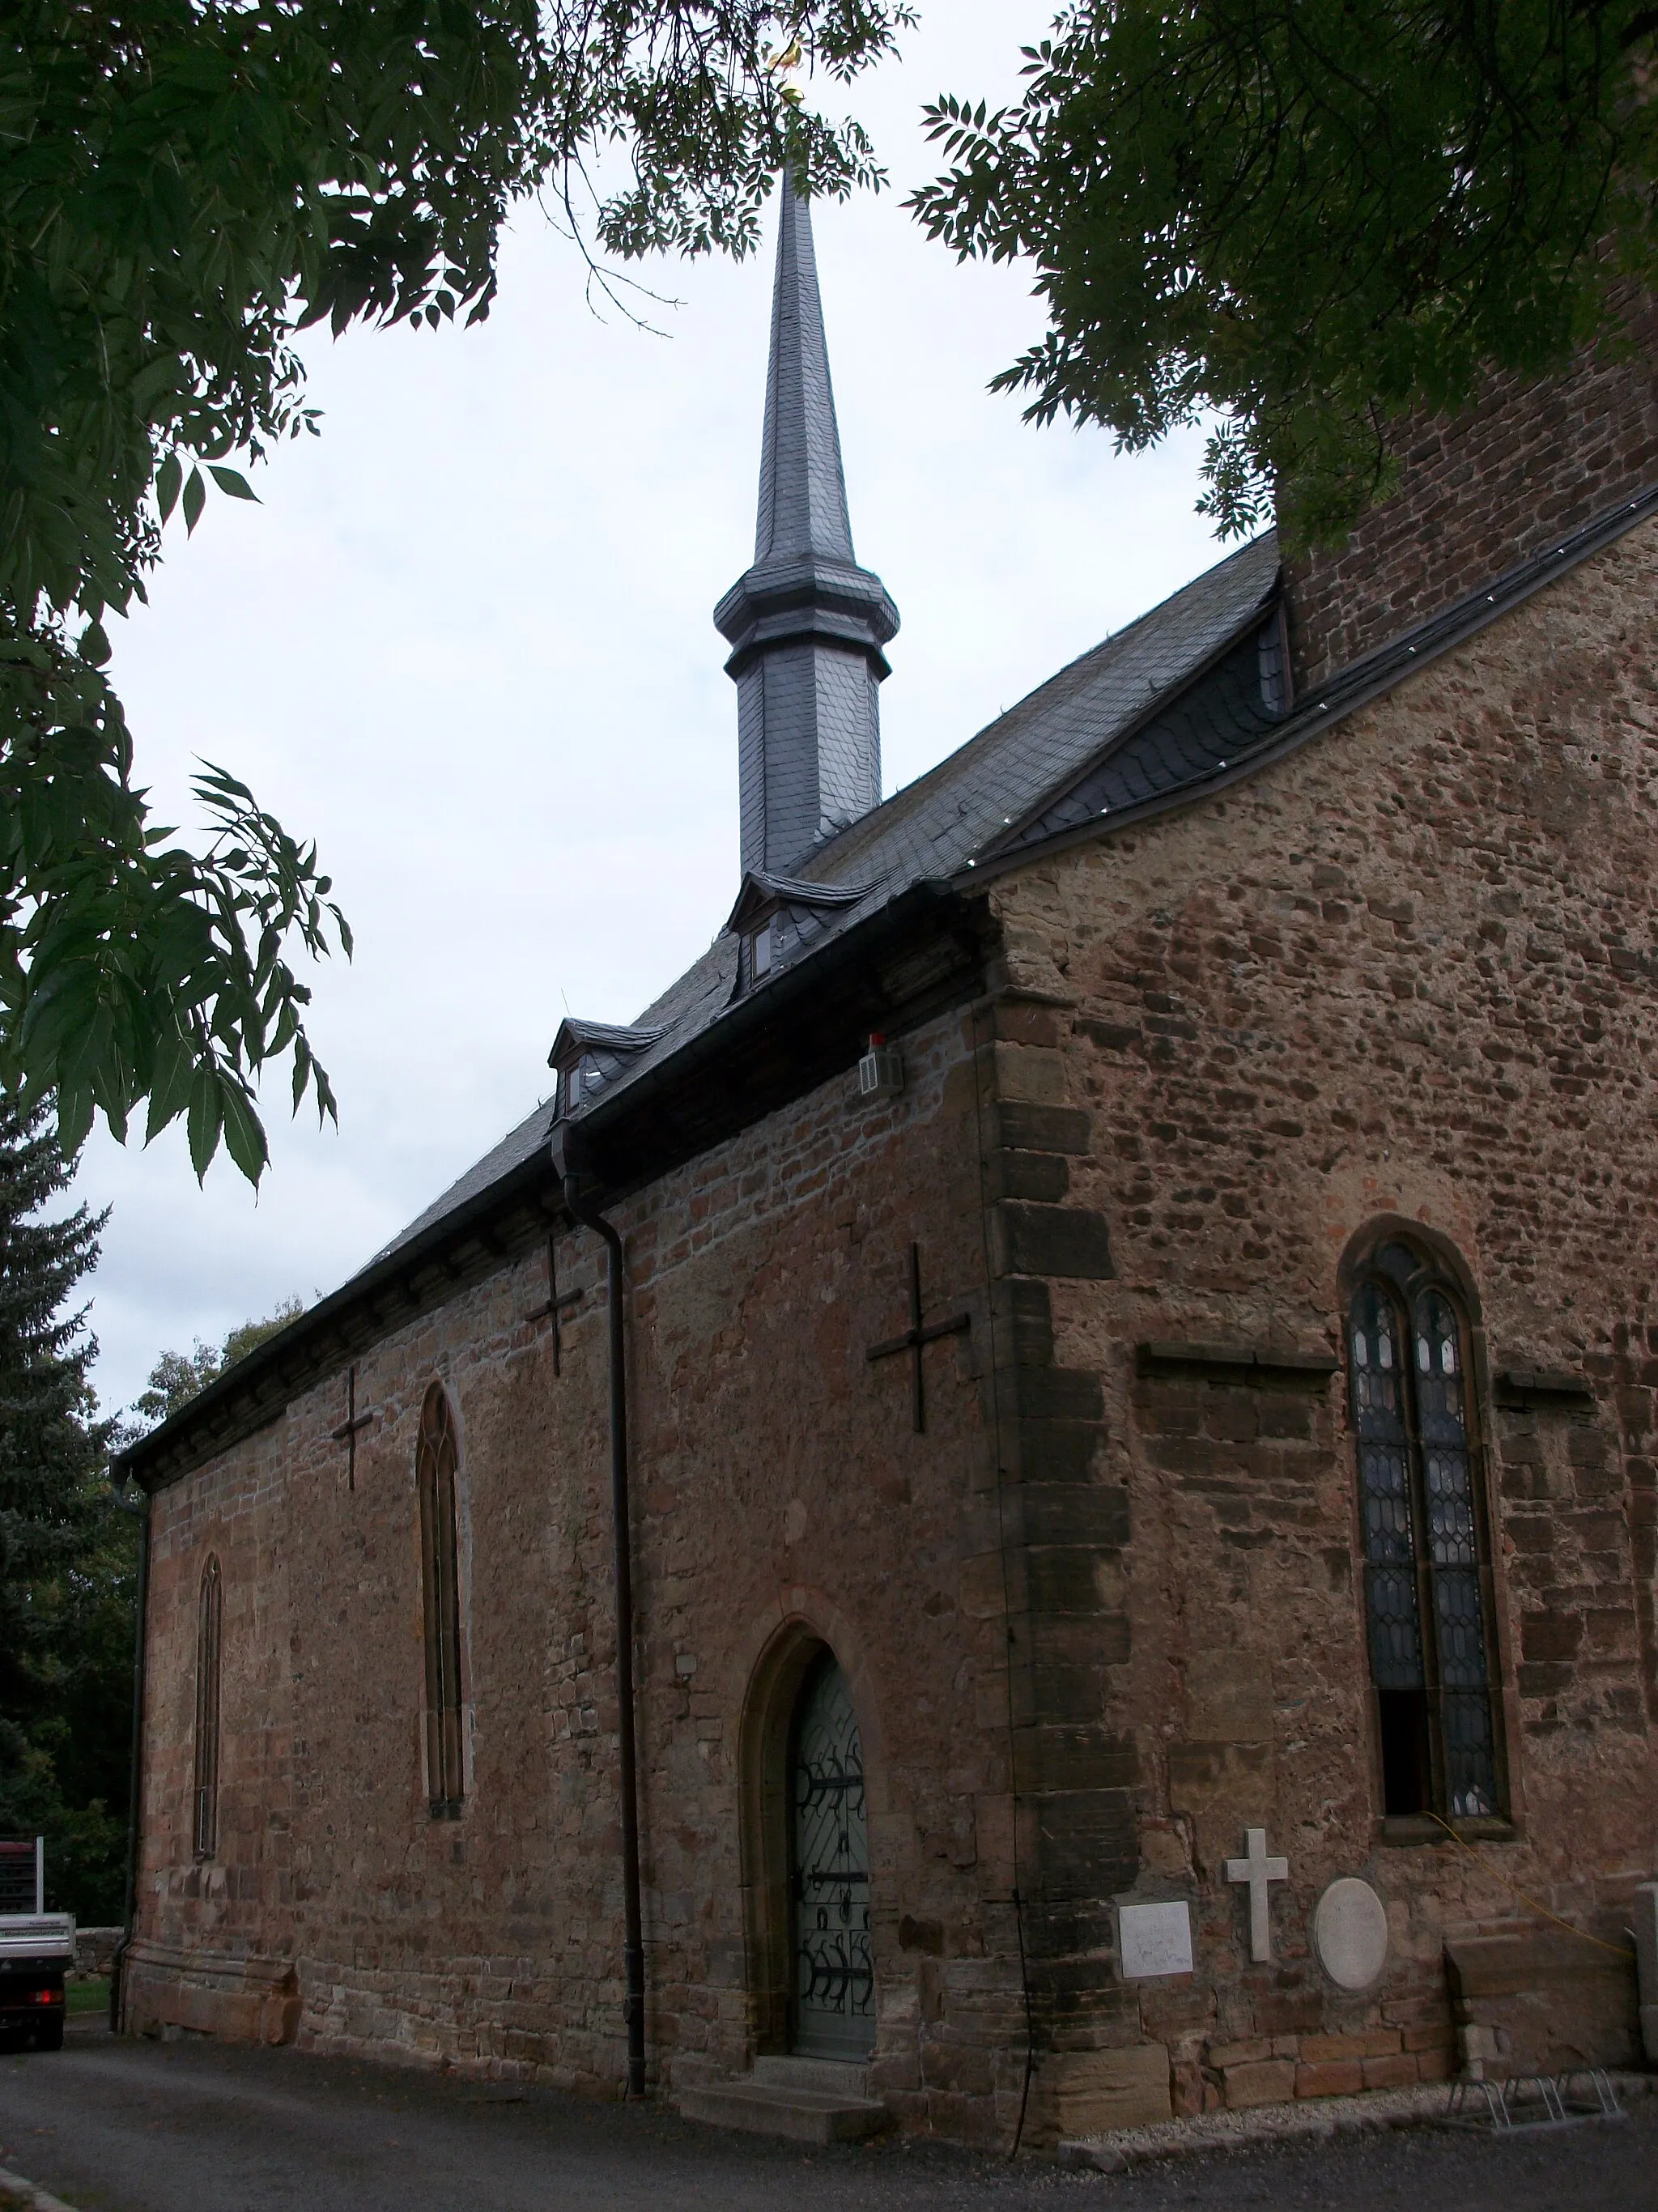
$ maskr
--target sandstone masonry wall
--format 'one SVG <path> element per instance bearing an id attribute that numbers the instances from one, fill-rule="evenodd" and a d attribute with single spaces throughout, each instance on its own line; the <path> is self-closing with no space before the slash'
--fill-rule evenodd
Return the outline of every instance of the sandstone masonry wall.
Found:
<path id="1" fill-rule="evenodd" d="M 157 1745 L 147 1777 L 137 2024 L 248 2027 L 246 1995 L 269 1962 L 294 1962 L 304 2041 L 612 2091 L 622 2073 L 620 1923 L 602 1248 L 583 1231 L 558 1239 L 558 1286 L 583 1293 L 563 1318 L 556 1371 L 540 1255 L 526 1255 L 359 1362 L 357 1408 L 374 1413 L 348 1488 L 342 1375 L 295 1403 L 283 1420 L 158 1498 L 149 1652 Z M 743 2070 L 762 2037 L 751 1995 L 739 1740 L 751 1679 L 779 1638 L 810 1632 L 835 1649 L 856 1693 L 870 1780 L 879 2027 L 875 2080 L 908 2119 L 972 2139 L 1005 2139 L 1017 2106 L 1023 2059 L 1002 1632 L 963 1588 L 963 1558 L 981 1549 L 995 1475 L 987 1431 L 985 1259 L 971 1038 L 956 1017 L 906 1039 L 907 1093 L 864 1106 L 844 1079 L 614 1209 L 627 1239 L 650 2050 L 659 2081 Z M 415 1443 L 422 1394 L 434 1375 L 449 1388 L 460 1424 L 460 1545 L 469 1754 L 467 1806 L 458 1823 L 428 1818 L 420 1725 L 422 1671 Z M 210 1547 L 226 1574 L 222 1849 L 197 1866 L 188 1833 L 196 1589 Z M 926 1350 L 927 1431 L 911 1432 L 908 1358 L 870 1364 L 865 1349 L 906 1325 L 910 1242 L 920 1242 L 927 1313 L 966 1310 L 970 1331 Z"/>
<path id="2" fill-rule="evenodd" d="M 1414 681 L 1228 796 L 1010 876 L 996 904 L 1063 1036 L 1051 1055 L 1090 1134 L 1069 1166 L 1072 1194 L 1109 1220 L 1115 1278 L 1053 1287 L 1054 1358 L 1102 1383 L 1101 1475 L 1124 1497 L 1124 1628 L 1096 1644 L 1105 1686 L 1090 1720 L 1120 1745 L 1138 1843 L 1117 1897 L 1189 1899 L 1200 1954 L 1192 1978 L 1123 1984 L 1097 1942 L 1091 1989 L 1077 1975 L 1068 2079 L 1073 2101 L 1133 2103 L 1133 2044 L 1167 2046 L 1177 2111 L 1444 2075 L 1460 2025 L 1493 2065 L 1635 2057 L 1633 1970 L 1618 1958 L 1631 1887 L 1658 1865 L 1653 1425 L 1658 1370 L 1658 1193 L 1655 1185 L 1658 765 L 1648 636 L 1658 580 L 1658 528 L 1648 524 Z M 1340 1278 L 1343 1254 L 1365 1225 L 1391 1216 L 1449 1238 L 1472 1272 L 1494 1534 L 1498 1655 L 1514 1830 L 1504 1842 L 1386 1841 L 1370 1698 Z M 1446 1942 L 1543 1927 L 1510 1884 L 1615 1948 L 1558 1938 L 1552 2018 L 1497 2027 L 1451 2016 Z M 1359 1874 L 1388 1901 L 1393 1962 L 1374 1993 L 1344 1997 L 1311 1955 L 1309 1917 L 1326 1883 Z M 1273 1896 L 1274 1963 L 1248 1964 L 1242 1895 L 1223 1876 L 1247 1824 L 1265 1826 L 1292 1876 Z M 1181 1341 L 1321 1354 L 1335 1371 L 1255 1372 L 1137 1355 L 1137 1346 Z M 1593 1398 L 1550 1397 L 1497 1379 L 1543 1369 L 1584 1374 Z"/>

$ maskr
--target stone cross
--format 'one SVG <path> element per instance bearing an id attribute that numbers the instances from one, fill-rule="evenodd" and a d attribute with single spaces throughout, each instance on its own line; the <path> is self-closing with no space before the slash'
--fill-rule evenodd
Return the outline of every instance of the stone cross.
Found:
<path id="1" fill-rule="evenodd" d="M 925 1431 L 923 1346 L 947 1336 L 969 1330 L 971 1317 L 965 1312 L 923 1326 L 919 1246 L 912 1242 L 909 1251 L 910 1327 L 902 1334 L 869 1348 L 865 1357 L 870 1363 L 907 1351 L 912 1354 L 912 1426 L 917 1434 Z"/>
<path id="2" fill-rule="evenodd" d="M 1269 1884 L 1289 1880 L 1288 1861 L 1284 1856 L 1268 1856 L 1266 1829 L 1249 1828 L 1246 1830 L 1246 1856 L 1226 1861 L 1225 1874 L 1229 1883 L 1247 1886 L 1249 1893 L 1250 1953 L 1254 1962 L 1269 1962 L 1272 1958 L 1269 1912 Z"/>

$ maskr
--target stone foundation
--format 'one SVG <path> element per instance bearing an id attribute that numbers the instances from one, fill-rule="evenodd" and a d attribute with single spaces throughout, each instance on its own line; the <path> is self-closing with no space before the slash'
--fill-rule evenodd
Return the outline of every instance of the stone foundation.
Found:
<path id="1" fill-rule="evenodd" d="M 298 2027 L 301 2003 L 298 1977 L 290 1963 L 262 1958 L 217 1959 L 198 1952 L 179 1953 L 157 1945 L 135 1943 L 128 1951 L 123 1966 L 123 2024 L 127 2033 L 152 2036 L 179 2032 L 270 2045 L 292 2043 Z"/>

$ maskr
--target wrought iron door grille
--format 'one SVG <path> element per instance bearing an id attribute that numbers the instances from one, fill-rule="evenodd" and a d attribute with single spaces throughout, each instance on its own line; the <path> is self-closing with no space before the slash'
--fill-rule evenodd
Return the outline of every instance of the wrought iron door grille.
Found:
<path id="1" fill-rule="evenodd" d="M 860 1737 L 846 1679 L 839 1665 L 826 1665 L 810 1686 L 799 1720 L 792 1781 L 794 1863 L 796 2042 L 801 2051 L 847 2058 L 864 2056 L 873 2044 L 874 2014 L 866 1808 Z"/>

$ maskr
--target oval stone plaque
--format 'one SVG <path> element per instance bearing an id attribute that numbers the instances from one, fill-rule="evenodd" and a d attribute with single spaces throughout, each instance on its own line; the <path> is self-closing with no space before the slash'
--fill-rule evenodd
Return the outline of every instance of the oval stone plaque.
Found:
<path id="1" fill-rule="evenodd" d="M 1313 1928 L 1314 1944 L 1324 1972 L 1341 1988 L 1353 1991 L 1367 1988 L 1378 1978 L 1387 1960 L 1389 1929 L 1384 1904 L 1376 1891 L 1363 1879 L 1339 1878 L 1325 1890 L 1315 1909 Z"/>

